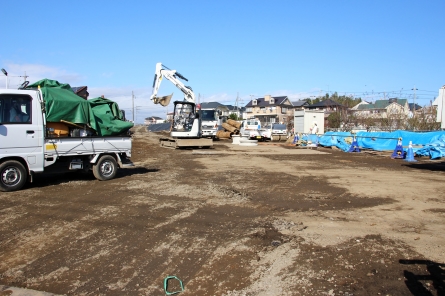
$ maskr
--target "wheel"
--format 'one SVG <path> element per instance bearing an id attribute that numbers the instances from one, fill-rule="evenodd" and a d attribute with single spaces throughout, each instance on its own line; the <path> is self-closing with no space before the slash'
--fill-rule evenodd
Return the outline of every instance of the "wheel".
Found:
<path id="1" fill-rule="evenodd" d="M 12 160 L 8 160 L 10 161 L 6 161 L 0 165 L 0 191 L 6 192 L 10 191 L 14 191 L 22 189 L 25 184 L 27 180 L 27 172 L 24 166 L 20 162 Z"/>
<path id="2" fill-rule="evenodd" d="M 101 181 L 104 181 L 113 179 L 116 175 L 118 167 L 116 161 L 112 156 L 108 155 L 104 155 L 99 158 L 99 159 L 95 165 L 93 165 L 93 169 L 92 170 L 95 177 L 97 179 Z"/>

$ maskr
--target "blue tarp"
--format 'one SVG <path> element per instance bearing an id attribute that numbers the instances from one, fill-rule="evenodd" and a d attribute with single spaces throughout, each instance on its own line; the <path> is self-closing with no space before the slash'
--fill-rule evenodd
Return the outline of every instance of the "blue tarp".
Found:
<path id="1" fill-rule="evenodd" d="M 356 136 L 358 145 L 361 148 L 370 149 L 378 151 L 393 151 L 397 145 L 398 139 L 402 137 L 402 145 L 408 147 L 410 140 L 414 146 L 422 145 L 422 148 L 412 148 L 416 155 L 424 156 L 428 156 L 432 159 L 435 159 L 445 157 L 445 131 L 421 132 L 413 132 L 398 130 L 393 132 L 358 132 L 354 135 L 348 132 L 328 132 L 321 136 L 319 142 L 320 145 L 328 147 L 335 146 L 344 151 L 349 151 L 350 145 L 344 140 L 348 137 L 352 137 Z"/>
<path id="2" fill-rule="evenodd" d="M 327 132 L 322 136 L 321 136 L 319 140 L 319 144 L 323 146 L 330 147 L 334 146 L 340 149 L 345 152 L 349 151 L 350 145 L 351 144 L 346 143 L 345 139 L 348 137 L 352 137 L 353 135 L 349 132 Z"/>

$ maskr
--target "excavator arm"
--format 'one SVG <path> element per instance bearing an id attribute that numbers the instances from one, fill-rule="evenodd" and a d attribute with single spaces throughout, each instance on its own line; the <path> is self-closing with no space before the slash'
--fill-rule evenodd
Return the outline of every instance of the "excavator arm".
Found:
<path id="1" fill-rule="evenodd" d="M 159 97 L 157 95 L 159 88 L 164 77 L 175 85 L 179 89 L 183 92 L 184 96 L 184 100 L 191 103 L 195 103 L 195 96 L 191 87 L 184 85 L 179 79 L 183 80 L 188 81 L 185 77 L 175 70 L 172 70 L 168 68 L 161 63 L 157 63 L 155 73 L 153 84 L 153 90 L 152 94 L 150 98 L 155 104 L 159 104 L 163 106 L 167 106 L 169 104 L 173 94 L 167 96 L 163 96 Z"/>

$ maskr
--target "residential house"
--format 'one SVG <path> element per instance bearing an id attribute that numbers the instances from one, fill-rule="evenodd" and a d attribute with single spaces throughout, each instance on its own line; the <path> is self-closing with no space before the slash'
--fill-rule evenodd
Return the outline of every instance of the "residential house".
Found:
<path id="1" fill-rule="evenodd" d="M 291 102 L 287 96 L 272 97 L 271 95 L 267 95 L 263 98 L 257 98 L 252 100 L 245 106 L 247 118 L 257 118 L 263 125 L 267 123 L 276 122 L 281 122 L 285 124 L 290 123 L 293 119 L 293 114 L 294 110 L 293 106 Z"/>
<path id="2" fill-rule="evenodd" d="M 329 115 L 331 113 L 344 110 L 344 111 L 348 110 L 348 107 L 340 104 L 336 102 L 331 99 L 327 99 L 316 103 L 312 104 L 308 106 L 305 106 L 305 109 L 312 110 L 322 110 L 327 114 Z"/>
<path id="3" fill-rule="evenodd" d="M 409 105 L 407 99 L 390 98 L 386 100 L 376 100 L 375 103 L 369 104 L 362 104 L 358 106 L 356 110 L 351 110 L 357 117 L 361 117 L 363 118 L 367 117 L 378 118 L 387 118 L 388 116 L 395 115 L 404 117 L 408 116 L 410 112 Z"/>
<path id="4" fill-rule="evenodd" d="M 165 120 L 159 117 L 153 116 L 152 116 L 150 117 L 145 118 L 144 123 L 146 125 L 154 124 L 159 123 L 163 123 L 164 121 Z"/>
<path id="5" fill-rule="evenodd" d="M 423 106 L 421 106 L 417 104 L 412 103 L 408 103 L 409 107 L 409 109 L 411 112 L 411 114 L 414 110 L 414 108 L 416 113 L 423 108 L 421 107 Z M 415 105 L 415 109 L 414 107 Z"/>
<path id="6" fill-rule="evenodd" d="M 245 107 L 242 107 L 230 105 L 225 105 L 228 109 L 228 115 L 235 114 L 237 117 L 238 118 L 242 119 L 243 117 L 243 112 L 245 112 Z"/>
<path id="7" fill-rule="evenodd" d="M 78 87 L 71 87 L 74 93 L 79 96 L 85 99 L 86 101 L 88 98 L 89 94 L 87 90 L 87 86 L 82 86 Z"/>
<path id="8" fill-rule="evenodd" d="M 294 108 L 294 110 L 303 110 L 304 108 L 309 106 L 310 104 L 305 100 L 300 100 L 296 101 L 293 101 L 291 102 Z"/>

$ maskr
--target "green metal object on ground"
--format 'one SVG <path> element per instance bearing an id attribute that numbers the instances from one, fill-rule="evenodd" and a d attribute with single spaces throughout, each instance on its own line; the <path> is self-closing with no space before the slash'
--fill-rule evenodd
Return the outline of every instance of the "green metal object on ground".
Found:
<path id="1" fill-rule="evenodd" d="M 166 294 L 167 295 L 171 295 L 179 293 L 184 291 L 183 283 L 182 282 L 178 277 L 174 276 L 167 276 L 164 280 L 164 290 Z M 177 279 L 175 280 L 179 281 L 179 282 L 181 289 L 180 291 L 176 291 L 168 292 L 168 281 L 172 279 Z"/>

